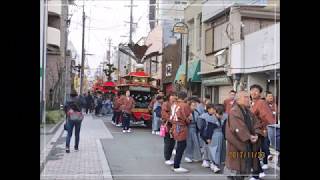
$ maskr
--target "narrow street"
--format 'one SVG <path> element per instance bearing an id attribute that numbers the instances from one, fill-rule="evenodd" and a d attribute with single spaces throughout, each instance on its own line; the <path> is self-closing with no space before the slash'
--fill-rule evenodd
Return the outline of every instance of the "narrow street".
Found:
<path id="1" fill-rule="evenodd" d="M 133 133 L 127 134 L 123 134 L 121 131 L 122 129 L 111 124 L 111 117 L 103 118 L 103 119 L 107 128 L 108 128 L 114 138 L 110 139 L 103 139 L 101 140 L 106 156 L 108 160 L 112 175 L 114 180 L 129 180 L 136 179 L 134 180 L 142 179 L 149 180 L 147 179 L 176 180 L 180 179 L 187 180 L 213 180 L 211 179 L 220 180 L 226 180 L 227 178 L 222 174 L 215 174 L 208 168 L 201 167 L 201 163 L 187 163 L 182 160 L 181 166 L 190 170 L 190 172 L 186 174 L 179 174 L 175 173 L 171 170 L 171 166 L 164 165 L 163 150 L 163 138 L 157 135 L 152 135 L 150 129 L 139 127 L 133 128 Z M 273 176 L 275 169 L 268 169 L 266 172 L 267 176 L 263 179 L 267 180 L 280 179 Z M 275 172 L 279 174 L 279 171 Z"/>
<path id="2" fill-rule="evenodd" d="M 211 179 L 220 180 L 228 179 L 222 174 L 215 174 L 208 168 L 201 167 L 201 163 L 185 163 L 182 159 L 182 166 L 190 170 L 190 172 L 185 174 L 174 174 L 170 167 L 164 164 L 163 155 L 163 139 L 157 135 L 152 135 L 149 129 L 142 127 L 133 127 L 133 133 L 122 134 L 120 127 L 116 127 L 111 124 L 111 116 L 103 117 L 97 117 L 93 115 L 86 115 L 81 128 L 79 152 L 77 152 L 72 149 L 70 154 L 65 153 L 65 144 L 66 132 L 62 132 L 48 157 L 44 168 L 41 174 L 41 179 L 46 180 L 60 180 L 79 179 L 83 180 L 87 179 L 102 180 L 136 180 L 140 179 L 175 180 L 181 179 L 188 180 L 207 180 Z M 263 180 L 274 180 L 280 178 L 273 176 L 274 172 L 279 173 L 279 171 L 270 168 L 266 172 L 267 176 Z M 72 146 L 74 142 L 74 136 L 71 142 Z"/>

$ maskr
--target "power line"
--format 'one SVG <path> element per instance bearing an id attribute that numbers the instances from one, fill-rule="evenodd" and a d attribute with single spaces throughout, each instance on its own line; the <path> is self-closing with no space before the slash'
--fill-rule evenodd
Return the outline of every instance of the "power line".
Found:
<path id="1" fill-rule="evenodd" d="M 280 62 L 275 63 L 261 66 L 257 66 L 245 68 L 228 68 L 231 69 L 250 69 L 261 68 L 270 66 L 274 66 L 278 64 L 280 64 Z"/>

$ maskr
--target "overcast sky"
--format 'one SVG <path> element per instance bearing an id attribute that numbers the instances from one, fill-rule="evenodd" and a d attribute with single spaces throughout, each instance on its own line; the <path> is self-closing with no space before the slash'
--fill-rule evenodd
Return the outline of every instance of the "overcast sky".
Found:
<path id="1" fill-rule="evenodd" d="M 130 5 L 130 0 L 99 0 L 93 1 L 85 1 L 86 24 L 85 39 L 85 45 L 86 53 L 95 54 L 87 57 L 89 66 L 94 72 L 101 62 L 105 60 L 106 51 L 108 47 L 108 38 L 112 38 L 112 46 L 117 46 L 120 42 L 127 43 L 129 39 L 129 28 L 130 24 L 124 21 L 130 22 L 130 7 L 125 7 L 126 5 Z M 133 8 L 133 21 L 139 23 L 135 33 L 133 35 L 133 41 L 136 42 L 143 36 L 147 36 L 149 32 L 149 24 L 148 20 L 149 8 L 149 0 L 134 0 L 133 4 L 138 6 Z M 83 1 L 76 0 L 75 3 L 78 6 L 70 6 L 69 12 L 72 16 L 70 28 L 69 39 L 73 44 L 77 51 L 80 62 L 81 52 L 82 24 L 82 5 Z M 121 36 L 128 36 L 128 37 L 119 37 Z"/>

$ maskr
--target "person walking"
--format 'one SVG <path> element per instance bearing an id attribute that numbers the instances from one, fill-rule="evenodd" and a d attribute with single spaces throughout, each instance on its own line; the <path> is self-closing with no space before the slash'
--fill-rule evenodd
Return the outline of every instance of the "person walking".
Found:
<path id="1" fill-rule="evenodd" d="M 132 114 L 132 110 L 134 107 L 135 103 L 134 99 L 130 96 L 130 91 L 126 89 L 125 96 L 122 96 L 120 100 L 120 109 L 122 113 L 122 117 L 123 133 L 130 132 L 132 132 L 131 131 L 130 127 L 129 129 L 131 116 Z"/>
<path id="2" fill-rule="evenodd" d="M 76 151 L 79 150 L 80 131 L 81 125 L 83 118 L 83 116 L 81 112 L 81 102 L 76 91 L 74 91 L 69 95 L 71 96 L 70 100 L 66 102 L 65 107 L 64 105 L 65 112 L 67 115 L 67 125 L 66 123 L 67 129 L 66 148 L 66 153 L 70 153 L 70 142 L 72 135 L 73 130 L 75 127 L 75 143 L 74 148 Z"/>
<path id="3" fill-rule="evenodd" d="M 229 92 L 229 98 L 225 99 L 224 102 L 224 106 L 227 114 L 228 113 L 229 113 L 235 101 L 234 99 L 236 94 L 236 91 L 232 90 Z"/>
<path id="4" fill-rule="evenodd" d="M 105 104 L 106 111 L 106 115 L 108 115 L 112 113 L 112 109 L 113 103 L 112 105 L 111 97 L 109 96 L 107 96 Z"/>
<path id="5" fill-rule="evenodd" d="M 176 105 L 177 97 L 177 96 L 175 92 L 173 92 L 169 95 L 168 100 L 169 101 L 164 102 L 161 107 L 161 116 L 162 124 L 165 124 L 167 129 L 167 131 L 164 138 L 164 152 L 165 164 L 168 165 L 173 165 L 175 161 L 171 160 L 170 161 L 172 154 L 173 150 L 175 146 L 175 141 L 173 137 L 172 131 L 173 131 L 172 127 L 172 123 L 170 122 L 171 112 L 172 111 L 171 108 L 175 103 Z"/>
<path id="6" fill-rule="evenodd" d="M 118 93 L 115 97 L 113 102 L 114 106 L 113 107 L 113 111 L 112 124 L 115 125 L 118 123 L 118 120 L 120 116 L 120 106 L 119 101 L 120 97 L 120 93 Z"/>
<path id="7" fill-rule="evenodd" d="M 189 118 L 191 122 L 190 123 L 188 126 L 187 147 L 186 145 L 185 156 L 185 162 L 191 163 L 192 162 L 197 162 L 201 161 L 201 157 L 200 142 L 199 135 L 197 127 L 197 122 L 200 115 L 200 114 L 197 109 L 196 110 L 198 104 L 197 103 L 194 99 L 196 98 L 192 97 L 190 100 L 190 107 L 192 112 Z"/>
<path id="8" fill-rule="evenodd" d="M 79 99 L 80 97 L 81 107 L 81 112 L 85 111 L 86 105 L 86 95 L 87 97 L 86 93 L 84 93 L 81 95 L 80 95 Z"/>
<path id="9" fill-rule="evenodd" d="M 159 94 L 156 98 L 156 102 L 154 103 L 153 110 L 153 114 L 152 118 L 153 116 L 152 123 L 152 134 L 160 135 L 159 134 L 160 130 L 161 118 L 161 106 L 163 102 L 163 96 L 159 96 Z"/>
<path id="10" fill-rule="evenodd" d="M 263 159 L 263 164 L 261 168 L 259 176 L 261 178 L 265 176 L 265 173 L 262 171 L 268 169 L 268 159 L 272 158 L 270 151 L 270 143 L 267 132 L 267 126 L 273 124 L 275 124 L 275 119 L 266 101 L 261 99 L 261 94 L 263 90 L 261 86 L 256 84 L 255 84 L 251 86 L 250 87 L 250 94 L 252 99 L 251 106 L 251 111 L 258 119 L 262 124 L 263 132 L 264 132 L 261 137 L 261 147 L 262 153 L 263 151 L 265 155 Z"/>
<path id="11" fill-rule="evenodd" d="M 90 114 L 92 111 L 92 105 L 94 100 L 93 99 L 92 94 L 91 96 L 90 91 L 88 91 L 88 95 L 85 97 L 86 103 L 86 111 L 85 109 L 87 115 L 89 111 Z"/>
<path id="12" fill-rule="evenodd" d="M 94 104 L 96 104 L 95 111 L 95 115 L 98 116 L 101 112 L 103 99 L 102 98 L 102 93 L 100 92 L 97 93 L 96 103 Z"/>
<path id="13" fill-rule="evenodd" d="M 173 104 L 172 107 L 172 111 L 170 121 L 172 122 L 173 134 L 174 139 L 177 141 L 177 145 L 176 154 L 174 160 L 174 164 L 173 171 L 178 173 L 182 173 L 190 171 L 181 167 L 180 166 L 181 160 L 185 149 L 186 147 L 186 141 L 188 133 L 188 125 L 190 122 L 189 116 L 191 115 L 191 111 L 190 106 L 185 102 L 186 96 L 187 98 L 187 93 L 183 91 L 182 91 L 178 93 L 178 97 L 177 104 Z"/>
<path id="14" fill-rule="evenodd" d="M 231 109 L 229 114 L 229 118 L 227 119 L 225 133 L 227 142 L 226 153 L 227 151 L 226 162 L 226 167 L 224 173 L 228 175 L 228 179 L 233 180 L 244 180 L 246 174 L 250 174 L 252 169 L 254 173 L 258 172 L 259 159 L 258 159 L 261 153 L 259 153 L 260 144 L 260 140 L 259 135 L 263 135 L 262 129 L 262 125 L 260 121 L 256 119 L 254 115 L 250 110 L 250 104 L 249 93 L 245 91 L 241 91 L 237 93 L 235 100 L 236 100 L 234 105 Z M 258 175 L 255 173 L 255 177 Z"/>

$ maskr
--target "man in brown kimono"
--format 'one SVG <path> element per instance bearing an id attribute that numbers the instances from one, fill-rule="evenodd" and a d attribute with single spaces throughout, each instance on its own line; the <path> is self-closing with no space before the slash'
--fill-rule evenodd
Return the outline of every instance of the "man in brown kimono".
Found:
<path id="1" fill-rule="evenodd" d="M 259 137 L 262 133 L 261 128 L 261 124 L 249 110 L 250 105 L 249 94 L 244 91 L 240 91 L 236 96 L 236 102 L 230 111 L 228 121 L 227 119 L 225 134 L 226 132 L 227 146 L 226 168 L 236 175 L 230 176 L 227 178 L 234 180 L 243 180 L 246 174 L 251 174 L 251 169 L 257 173 L 259 160 L 258 161 L 259 152 L 258 154 L 259 146 Z"/>
<path id="2" fill-rule="evenodd" d="M 165 164 L 168 165 L 172 165 L 175 163 L 171 160 L 172 152 L 173 150 L 175 145 L 175 141 L 172 134 L 172 125 L 170 121 L 171 111 L 171 106 L 175 103 L 176 103 L 177 98 L 176 93 L 171 93 L 168 98 L 168 101 L 166 101 L 162 104 L 161 109 L 161 116 L 162 124 L 165 124 L 167 128 L 168 132 L 165 134 L 164 141 L 164 150 Z"/>
<path id="3" fill-rule="evenodd" d="M 261 121 L 263 130 L 263 135 L 261 138 L 261 150 L 264 152 L 265 156 L 263 159 L 263 162 L 262 169 L 268 169 L 268 158 L 271 159 L 272 157 L 270 154 L 270 149 L 269 151 L 270 144 L 267 133 L 267 126 L 271 124 L 275 124 L 275 118 L 274 118 L 270 109 L 266 101 L 261 99 L 261 94 L 263 90 L 261 86 L 256 84 L 255 84 L 251 86 L 250 87 L 250 94 L 252 99 L 251 108 L 251 112 Z M 264 177 L 265 175 L 263 171 L 261 170 L 262 171 L 260 175 L 260 177 Z"/>
<path id="4" fill-rule="evenodd" d="M 174 139 L 177 141 L 177 145 L 176 154 L 174 160 L 174 169 L 173 167 L 174 172 L 183 173 L 188 171 L 187 169 L 180 167 L 181 159 L 183 154 L 186 147 L 186 143 L 188 132 L 188 125 L 190 122 L 189 116 L 192 114 L 190 107 L 186 102 L 185 100 L 187 96 L 186 92 L 182 91 L 178 93 L 178 99 L 177 103 L 172 105 L 171 109 L 172 109 L 171 113 L 170 122 L 172 123 L 173 135 Z"/>
<path id="5" fill-rule="evenodd" d="M 131 132 L 131 129 L 129 128 L 130 124 L 130 120 L 132 115 L 132 110 L 134 107 L 135 103 L 134 99 L 130 96 L 130 92 L 128 89 L 126 92 L 126 95 L 121 97 L 119 101 L 120 103 L 120 109 L 122 113 L 122 117 L 123 133 L 130 132 Z"/>

